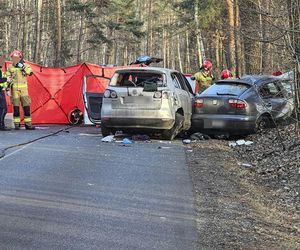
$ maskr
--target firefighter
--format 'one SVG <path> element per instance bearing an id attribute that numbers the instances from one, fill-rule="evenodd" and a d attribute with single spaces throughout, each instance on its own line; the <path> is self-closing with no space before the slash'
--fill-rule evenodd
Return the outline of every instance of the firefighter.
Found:
<path id="1" fill-rule="evenodd" d="M 230 79 L 233 78 L 233 75 L 230 70 L 226 69 L 224 69 L 221 73 L 221 78 L 222 80 L 226 79 Z"/>
<path id="2" fill-rule="evenodd" d="M 6 74 L 12 78 L 11 88 L 12 92 L 12 98 L 11 96 L 13 107 L 13 118 L 16 131 L 20 129 L 20 104 L 22 105 L 24 114 L 25 129 L 32 130 L 36 128 L 32 124 L 30 110 L 30 105 L 31 101 L 30 97 L 28 93 L 28 88 L 27 77 L 32 75 L 32 71 L 30 66 L 24 62 L 22 51 L 16 50 L 10 54 L 12 61 L 12 65 L 8 66 Z"/>
<path id="3" fill-rule="evenodd" d="M 200 69 L 200 71 L 195 74 L 192 78 L 192 79 L 197 81 L 198 83 L 198 93 L 200 93 L 210 86 L 213 80 L 212 69 L 212 62 L 209 60 L 204 60 L 203 64 Z"/>
<path id="4" fill-rule="evenodd" d="M 0 63 L 0 130 L 3 131 L 11 130 L 7 128 L 5 126 L 5 116 L 7 112 L 7 107 L 6 100 L 5 91 L 7 87 L 7 82 L 8 82 L 12 79 L 8 78 L 8 80 L 2 73 L 2 63 Z"/>

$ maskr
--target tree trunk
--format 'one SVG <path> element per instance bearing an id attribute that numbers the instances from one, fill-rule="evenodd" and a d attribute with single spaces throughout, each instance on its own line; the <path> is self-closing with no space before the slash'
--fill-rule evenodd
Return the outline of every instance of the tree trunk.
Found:
<path id="1" fill-rule="evenodd" d="M 235 51 L 235 16 L 234 5 L 232 0 L 226 0 L 227 4 L 228 12 L 229 33 L 229 57 L 230 59 L 229 63 L 229 67 L 231 70 L 231 71 L 235 73 L 236 71 L 236 65 L 235 56 L 236 58 Z"/>
<path id="2" fill-rule="evenodd" d="M 180 72 L 183 72 L 182 58 L 181 53 L 180 38 L 179 33 L 177 36 L 177 50 L 178 58 L 179 68 Z"/>
<path id="3" fill-rule="evenodd" d="M 56 43 L 56 55 L 55 66 L 58 67 L 61 65 L 61 56 L 62 38 L 62 33 L 61 16 L 61 0 L 56 0 L 56 15 L 57 13 L 56 20 L 56 28 L 57 32 Z"/>
<path id="4" fill-rule="evenodd" d="M 165 21 L 162 29 L 163 36 L 162 36 L 163 38 L 163 42 L 162 40 L 163 44 L 163 67 L 166 68 L 167 66 L 167 32 L 165 28 L 164 29 L 165 23 Z"/>
<path id="5" fill-rule="evenodd" d="M 265 43 L 263 42 L 265 39 L 265 30 L 262 13 L 262 7 L 261 0 L 258 0 L 259 13 L 259 17 L 260 31 L 259 30 L 260 36 L 260 40 L 261 40 L 259 44 L 260 48 L 260 56 L 259 54 L 260 61 L 259 66 L 260 64 L 260 73 L 263 73 L 265 68 L 264 62 L 265 60 Z"/>
<path id="6" fill-rule="evenodd" d="M 41 18 L 43 6 L 43 0 L 38 0 L 37 3 L 36 20 L 36 27 L 35 25 L 36 31 L 36 40 L 34 46 L 34 51 L 33 58 L 34 62 L 35 62 L 39 63 L 40 59 L 40 48 L 42 32 L 41 25 Z"/>
<path id="7" fill-rule="evenodd" d="M 289 37 L 290 45 L 293 57 L 295 58 L 295 68 L 294 72 L 295 72 L 294 76 L 295 80 L 295 88 L 294 86 L 295 92 L 295 99 L 294 97 L 295 103 L 295 113 L 297 120 L 298 125 L 296 129 L 296 132 L 299 137 L 300 135 L 300 95 L 299 91 L 300 87 L 300 36 L 298 32 L 299 32 L 300 20 L 300 9 L 299 11 L 300 0 L 287 0 L 287 4 L 289 13 L 289 29 L 290 27 Z"/>
<path id="8" fill-rule="evenodd" d="M 196 35 L 197 47 L 198 63 L 199 63 L 198 67 L 201 67 L 203 61 L 205 57 L 204 44 L 203 45 L 202 33 L 200 28 L 199 15 L 200 14 L 199 10 L 199 6 L 200 0 L 195 0 L 194 4 L 195 4 L 194 14 L 194 18 L 196 26 Z"/>
<path id="9" fill-rule="evenodd" d="M 147 55 L 151 55 L 152 51 L 152 19 L 151 21 L 152 17 L 152 1 L 149 1 L 148 4 L 148 12 L 147 29 L 147 45 L 146 52 L 147 50 Z"/>
<path id="10" fill-rule="evenodd" d="M 221 66 L 220 63 L 220 34 L 219 30 L 216 30 L 214 38 L 215 38 L 215 51 L 216 65 L 215 63 L 216 68 L 219 68 L 219 70 Z"/>
<path id="11" fill-rule="evenodd" d="M 77 63 L 80 63 L 81 61 L 81 47 L 83 36 L 83 27 L 84 23 L 83 20 L 83 16 L 81 13 L 80 17 L 79 32 L 78 38 L 77 51 Z"/>
<path id="12" fill-rule="evenodd" d="M 185 67 L 186 72 L 190 72 L 190 67 L 191 63 L 190 56 L 190 43 L 189 34 L 187 30 L 186 32 L 186 61 L 185 65 L 186 63 L 186 69 Z"/>
<path id="13" fill-rule="evenodd" d="M 240 31 L 241 33 L 240 24 L 240 15 L 239 4 L 239 0 L 235 0 L 235 41 L 235 45 L 236 67 L 236 77 L 240 77 L 244 73 L 243 69 L 244 59 L 242 51 L 242 47 L 241 36 Z"/>

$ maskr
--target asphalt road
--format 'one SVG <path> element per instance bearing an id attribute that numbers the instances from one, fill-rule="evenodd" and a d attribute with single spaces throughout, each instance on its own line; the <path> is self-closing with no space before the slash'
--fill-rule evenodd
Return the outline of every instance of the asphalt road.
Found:
<path id="1" fill-rule="evenodd" d="M 188 172 L 184 149 L 179 141 L 170 143 L 156 141 L 151 143 L 139 142 L 124 147 L 119 143 L 102 143 L 99 129 L 92 127 L 83 128 L 75 127 L 32 143 L 8 149 L 0 160 L 0 249 L 164 249 L 198 249 L 196 219 L 191 179 Z M 0 132 L 0 148 L 24 143 L 60 130 L 63 127 L 52 127 L 29 131 Z"/>

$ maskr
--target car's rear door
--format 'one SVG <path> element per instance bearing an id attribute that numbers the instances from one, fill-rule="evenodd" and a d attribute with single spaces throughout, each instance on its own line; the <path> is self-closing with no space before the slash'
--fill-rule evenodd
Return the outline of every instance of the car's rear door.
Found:
<path id="1" fill-rule="evenodd" d="M 90 121 L 95 124 L 97 124 L 101 123 L 101 109 L 102 105 L 103 93 L 110 79 L 110 78 L 105 77 L 96 75 L 86 75 L 85 77 L 84 75 L 83 87 L 83 91 L 82 93 L 86 112 Z"/>
<path id="2" fill-rule="evenodd" d="M 173 84 L 175 87 L 175 92 L 176 94 L 175 99 L 179 98 L 178 103 L 178 107 L 180 108 L 181 106 L 183 110 L 186 115 L 185 114 L 185 118 L 190 117 L 192 112 L 192 107 L 191 102 L 192 104 L 191 96 L 180 73 L 176 72 L 173 72 L 171 75 L 172 80 Z M 185 119 L 185 123 L 188 123 L 187 119 Z M 188 125 L 190 124 L 185 124 Z"/>
<path id="3" fill-rule="evenodd" d="M 291 116 L 294 111 L 295 106 L 294 99 L 294 87 L 293 89 L 294 84 L 292 80 L 286 79 L 288 80 L 283 80 L 278 82 L 279 87 L 287 100 L 286 106 L 285 108 L 287 116 Z"/>
<path id="4" fill-rule="evenodd" d="M 262 98 L 264 103 L 264 107 L 268 110 L 274 119 L 278 119 L 284 117 L 289 111 L 287 108 L 288 101 L 281 90 L 278 82 L 270 82 L 263 84 L 260 88 L 259 93 Z"/>

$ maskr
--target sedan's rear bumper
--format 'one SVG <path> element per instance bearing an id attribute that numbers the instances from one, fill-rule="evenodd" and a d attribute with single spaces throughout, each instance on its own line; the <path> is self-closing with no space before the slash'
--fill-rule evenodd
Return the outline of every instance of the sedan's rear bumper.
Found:
<path id="1" fill-rule="evenodd" d="M 238 135 L 239 134 L 247 134 L 255 132 L 256 116 L 228 115 L 222 115 L 200 114 L 193 114 L 192 119 L 192 124 L 191 129 L 192 131 L 203 132 L 209 134 L 223 134 L 225 133 Z"/>

